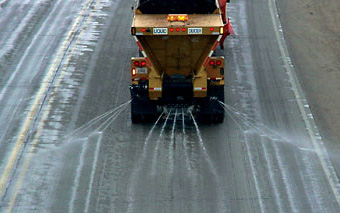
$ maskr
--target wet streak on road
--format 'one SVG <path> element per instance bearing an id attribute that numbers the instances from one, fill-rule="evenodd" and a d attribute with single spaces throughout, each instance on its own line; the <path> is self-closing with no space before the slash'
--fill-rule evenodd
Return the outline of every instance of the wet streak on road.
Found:
<path id="1" fill-rule="evenodd" d="M 242 0 L 229 4 L 229 12 L 237 37 L 228 39 L 225 46 L 226 66 L 226 118 L 224 124 L 208 126 L 198 125 L 190 115 L 178 109 L 172 109 L 171 113 L 162 115 L 155 124 L 131 124 L 129 111 L 130 57 L 138 55 L 138 51 L 129 29 L 132 18 L 131 8 L 133 1 L 101 1 L 92 1 L 90 9 L 85 11 L 88 16 L 82 23 L 81 31 L 66 56 L 67 62 L 62 64 L 62 72 L 55 77 L 60 84 L 52 83 L 52 94 L 43 104 L 41 113 L 37 115 L 36 125 L 32 126 L 32 136 L 28 140 L 21 159 L 9 182 L 8 188 L 1 200 L 1 210 L 51 212 L 274 212 L 337 212 L 339 208 L 332 186 L 317 149 L 313 146 L 300 111 L 291 82 L 284 65 L 267 0 L 253 2 Z M 13 108 L 10 96 L 18 94 L 22 100 L 35 96 L 33 88 L 31 94 L 8 89 L 1 104 L 0 115 L 7 116 L 6 112 L 10 112 L 17 123 L 10 121 L 0 145 L 9 154 L 14 141 L 8 139 L 17 137 L 18 131 L 15 127 L 23 120 L 15 114 L 23 111 L 30 103 Z M 51 10 L 59 7 L 67 12 L 65 1 L 50 1 Z M 7 155 L 1 155 L 0 169 L 4 168 L 8 161 Z M 1 78 L 2 86 L 11 79 L 8 74 Z M 39 77 L 31 83 L 34 88 L 39 88 Z M 12 84 L 19 88 L 22 82 L 16 79 Z M 28 54 L 34 60 L 38 52 L 32 50 L 34 54 Z M 73 1 L 73 6 L 87 1 Z M 8 61 L 9 67 L 17 63 Z M 55 31 L 61 35 L 67 32 Z"/>

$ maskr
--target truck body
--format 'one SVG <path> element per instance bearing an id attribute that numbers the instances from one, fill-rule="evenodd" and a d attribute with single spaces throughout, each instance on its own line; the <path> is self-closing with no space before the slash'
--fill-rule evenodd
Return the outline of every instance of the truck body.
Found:
<path id="1" fill-rule="evenodd" d="M 200 121 L 208 121 L 214 123 L 223 122 L 224 112 L 220 102 L 224 102 L 224 55 L 215 56 L 215 51 L 219 43 L 223 48 L 223 41 L 232 29 L 228 19 L 226 21 L 226 0 L 138 0 L 136 4 L 131 32 L 139 48 L 139 57 L 131 57 L 131 74 L 132 84 L 130 88 L 132 101 L 131 108 L 131 118 L 134 123 L 153 120 L 161 113 L 172 108 L 190 108 Z"/>

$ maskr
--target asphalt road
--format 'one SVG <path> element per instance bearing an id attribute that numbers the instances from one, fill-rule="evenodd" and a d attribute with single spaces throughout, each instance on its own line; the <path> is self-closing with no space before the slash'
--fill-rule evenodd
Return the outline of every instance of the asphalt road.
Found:
<path id="1" fill-rule="evenodd" d="M 294 68 L 291 64 L 273 2 L 269 0 L 248 1 L 238 0 L 229 4 L 229 13 L 237 36 L 226 41 L 226 118 L 222 125 L 197 125 L 194 120 L 182 119 L 182 110 L 174 111 L 154 124 L 131 124 L 129 107 L 130 57 L 138 55 L 138 49 L 130 33 L 133 0 L 116 1 L 112 0 L 32 1 L 1 0 L 0 5 L 0 151 L 0 212 L 153 212 L 339 212 L 340 201 L 338 180 L 294 72 Z"/>

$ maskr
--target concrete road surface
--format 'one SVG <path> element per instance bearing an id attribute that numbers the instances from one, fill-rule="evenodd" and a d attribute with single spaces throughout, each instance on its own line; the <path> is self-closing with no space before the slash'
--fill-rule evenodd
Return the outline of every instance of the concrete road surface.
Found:
<path id="1" fill-rule="evenodd" d="M 296 77 L 284 40 L 274 1 L 270 0 L 247 1 L 239 0 L 229 4 L 229 15 L 237 35 L 227 40 L 224 52 L 226 59 L 226 117 L 224 123 L 219 125 L 200 125 L 181 109 L 173 110 L 153 124 L 132 124 L 130 120 L 130 100 L 128 87 L 130 83 L 130 57 L 138 55 L 138 49 L 130 33 L 133 0 L 37 0 L 0 0 L 0 165 L 0 212 L 246 212 L 316 212 L 339 212 L 340 202 L 338 178 L 333 167 Z"/>

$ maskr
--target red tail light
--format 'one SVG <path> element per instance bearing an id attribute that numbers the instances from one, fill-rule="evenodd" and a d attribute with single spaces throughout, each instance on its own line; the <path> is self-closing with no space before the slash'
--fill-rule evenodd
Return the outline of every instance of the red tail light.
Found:
<path id="1" fill-rule="evenodd" d="M 209 63 L 210 66 L 214 66 L 215 64 L 216 63 L 212 60 L 210 60 Z"/>
<path id="2" fill-rule="evenodd" d="M 131 72 L 132 76 L 136 76 L 137 72 L 136 68 L 132 68 Z"/>
<path id="3" fill-rule="evenodd" d="M 186 28 L 182 28 L 182 32 L 185 32 L 186 30 Z"/>
<path id="4" fill-rule="evenodd" d="M 176 28 L 176 31 L 179 32 L 180 30 L 180 28 Z"/>
<path id="5" fill-rule="evenodd" d="M 140 63 L 139 65 L 139 61 L 135 61 L 134 64 L 134 66 L 139 67 Z"/>
<path id="6" fill-rule="evenodd" d="M 214 28 L 210 28 L 210 31 L 214 31 Z"/>
<path id="7" fill-rule="evenodd" d="M 142 67 L 146 66 L 146 62 L 144 61 L 142 61 L 141 64 Z"/>
<path id="8" fill-rule="evenodd" d="M 219 66 L 223 63 L 219 60 L 217 62 L 216 60 L 216 65 Z"/>
<path id="9" fill-rule="evenodd" d="M 146 28 L 142 28 L 142 32 L 146 32 Z"/>
<path id="10" fill-rule="evenodd" d="M 174 32 L 174 28 L 170 28 L 170 32 Z"/>

